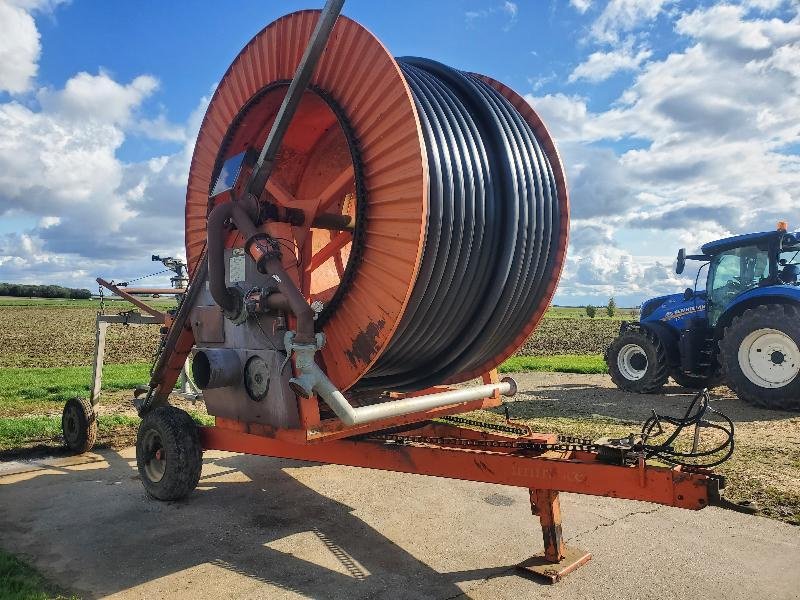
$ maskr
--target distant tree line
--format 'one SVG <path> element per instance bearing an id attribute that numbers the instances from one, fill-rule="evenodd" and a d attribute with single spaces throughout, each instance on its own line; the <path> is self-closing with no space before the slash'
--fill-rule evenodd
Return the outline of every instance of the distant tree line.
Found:
<path id="1" fill-rule="evenodd" d="M 76 299 L 91 299 L 91 293 L 89 289 L 70 288 L 54 285 L 35 285 L 6 283 L 0 282 L 0 296 L 25 297 L 57 298 Z"/>

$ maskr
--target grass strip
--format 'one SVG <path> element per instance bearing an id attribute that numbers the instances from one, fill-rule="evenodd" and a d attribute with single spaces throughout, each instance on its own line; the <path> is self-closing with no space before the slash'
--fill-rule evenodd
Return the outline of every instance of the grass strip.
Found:
<path id="1" fill-rule="evenodd" d="M 56 442 L 61 442 L 61 416 L 26 416 L 18 417 L 0 418 L 0 450 L 7 450 L 23 446 Z M 100 440 L 109 437 L 123 429 L 129 429 L 133 430 L 139 426 L 140 419 L 134 416 L 121 414 L 98 415 L 98 436 Z M 188 411 L 198 425 L 213 425 L 215 417 L 196 411 Z"/>
<path id="2" fill-rule="evenodd" d="M 88 396 L 91 384 L 92 369 L 89 365 L 78 367 L 32 368 L 10 368 L 0 370 L 0 415 L 8 416 L 22 412 L 36 412 L 36 409 L 54 409 L 47 404 L 55 403 L 62 404 L 71 398 L 78 396 Z M 103 371 L 103 390 L 132 389 L 138 385 L 148 382 L 150 365 L 146 363 L 134 363 L 132 364 L 113 364 L 105 365 Z"/>
<path id="3" fill-rule="evenodd" d="M 514 356 L 505 361 L 499 368 L 500 372 L 516 372 L 539 371 L 588 374 L 598 374 L 607 373 L 608 369 L 602 355 L 597 354 L 589 355 L 561 355 L 539 356 Z"/>
<path id="4" fill-rule="evenodd" d="M 0 550 L 0 597 L 4 600 L 77 600 L 77 596 L 65 595 L 63 591 L 48 581 L 36 570 L 24 561 L 13 555 L 4 551 Z"/>

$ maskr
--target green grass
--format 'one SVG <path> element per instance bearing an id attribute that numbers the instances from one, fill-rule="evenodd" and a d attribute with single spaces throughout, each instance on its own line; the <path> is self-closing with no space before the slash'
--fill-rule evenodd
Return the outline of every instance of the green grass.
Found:
<path id="1" fill-rule="evenodd" d="M 45 308 L 50 307 L 67 308 L 100 308 L 100 301 L 96 299 L 89 299 L 39 298 L 0 296 L 0 307 L 40 307 Z M 173 297 L 163 296 L 159 298 L 144 297 L 140 298 L 149 305 L 161 310 L 176 307 L 177 303 Z M 135 307 L 125 300 L 117 298 L 106 298 L 105 302 L 107 309 L 117 311 L 131 309 Z"/>
<path id="2" fill-rule="evenodd" d="M 64 404 L 68 399 L 78 396 L 89 397 L 92 367 L 33 368 L 10 368 L 0 370 L 0 451 L 40 443 L 47 443 L 60 440 L 61 432 L 61 414 Z M 148 382 L 150 365 L 146 363 L 104 365 L 103 374 L 103 391 L 131 390 L 138 385 Z M 125 432 L 133 434 L 140 420 L 134 416 L 123 414 L 103 414 L 98 416 L 98 435 L 101 440 Z M 213 424 L 213 418 L 204 413 L 189 411 L 200 425 Z"/>
<path id="3" fill-rule="evenodd" d="M 33 416 L 0 418 L 0 451 L 38 444 L 46 444 L 59 441 L 61 437 L 61 420 L 60 416 Z M 98 437 L 101 441 L 125 432 L 133 436 L 140 422 L 138 417 L 121 414 L 98 415 Z M 213 425 L 215 417 L 196 411 L 188 411 L 198 425 Z"/>
<path id="4" fill-rule="evenodd" d="M 563 355 L 541 356 L 513 356 L 500 365 L 499 371 L 504 372 L 546 371 L 553 372 L 595 374 L 609 372 L 601 354 L 592 355 Z"/>
<path id="5" fill-rule="evenodd" d="M 46 443 L 61 439 L 61 416 L 31 416 L 29 417 L 22 417 L 0 418 L 0 450 L 7 450 L 18 447 L 39 443 Z M 119 414 L 115 415 L 98 415 L 98 434 L 101 438 L 115 432 L 121 428 L 130 428 L 131 430 L 139 424 L 139 418 Z"/>
<path id="6" fill-rule="evenodd" d="M 56 600 L 77 599 L 77 596 L 68 595 L 47 580 L 35 569 L 15 556 L 0 550 L 0 600 Z"/>
<path id="7" fill-rule="evenodd" d="M 24 413 L 45 412 L 56 409 L 60 411 L 63 403 L 70 398 L 78 396 L 88 396 L 90 390 L 92 370 L 88 365 L 80 367 L 34 368 L 9 368 L 0 370 L 0 415 L 7 416 Z M 120 364 L 105 365 L 103 371 L 103 390 L 132 389 L 138 385 L 148 382 L 150 365 L 146 363 Z"/>

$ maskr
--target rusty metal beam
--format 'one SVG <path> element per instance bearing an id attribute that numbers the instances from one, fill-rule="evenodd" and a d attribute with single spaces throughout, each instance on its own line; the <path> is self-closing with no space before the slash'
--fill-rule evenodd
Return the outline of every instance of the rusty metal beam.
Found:
<path id="1" fill-rule="evenodd" d="M 152 316 L 159 318 L 163 324 L 166 319 L 166 313 L 158 310 L 148 305 L 139 299 L 133 296 L 128 292 L 113 284 L 101 278 L 97 278 L 96 280 L 98 284 L 108 289 Z"/>
<path id="2" fill-rule="evenodd" d="M 124 289 L 128 294 L 161 295 L 167 295 L 182 294 L 186 292 L 186 288 L 146 288 L 128 287 L 124 287 Z"/>
<path id="3" fill-rule="evenodd" d="M 223 450 L 259 455 L 370 468 L 514 486 L 530 489 L 564 491 L 592 495 L 639 500 L 696 510 L 701 509 L 709 504 L 711 478 L 705 473 L 688 473 L 676 468 L 648 466 L 617 466 L 599 462 L 593 453 L 572 453 L 569 458 L 488 452 L 470 449 L 395 444 L 370 441 L 342 440 L 313 444 L 298 444 L 217 427 L 200 428 L 203 448 Z"/>

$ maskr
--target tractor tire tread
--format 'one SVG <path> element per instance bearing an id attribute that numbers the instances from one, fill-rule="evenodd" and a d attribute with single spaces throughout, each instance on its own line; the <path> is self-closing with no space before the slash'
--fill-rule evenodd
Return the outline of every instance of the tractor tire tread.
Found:
<path id="1" fill-rule="evenodd" d="M 770 409 L 793 411 L 800 410 L 800 375 L 784 387 L 772 389 L 759 387 L 748 379 L 739 366 L 738 352 L 743 339 L 751 332 L 762 328 L 779 329 L 790 335 L 800 347 L 800 309 L 796 306 L 788 304 L 764 304 L 747 309 L 733 319 L 725 329 L 719 343 L 719 354 L 725 383 L 733 390 L 740 399 L 754 405 Z"/>
<path id="2" fill-rule="evenodd" d="M 604 355 L 604 359 L 609 369 L 609 373 L 613 382 L 621 389 L 632 392 L 650 394 L 658 392 L 664 385 L 669 377 L 669 367 L 666 349 L 656 335 L 644 328 L 626 330 L 612 341 Z M 616 357 L 621 348 L 628 343 L 636 343 L 651 354 L 648 358 L 648 371 L 642 378 L 636 381 L 631 381 L 625 378 L 619 371 Z M 649 368 L 651 364 L 655 365 L 653 369 Z"/>

